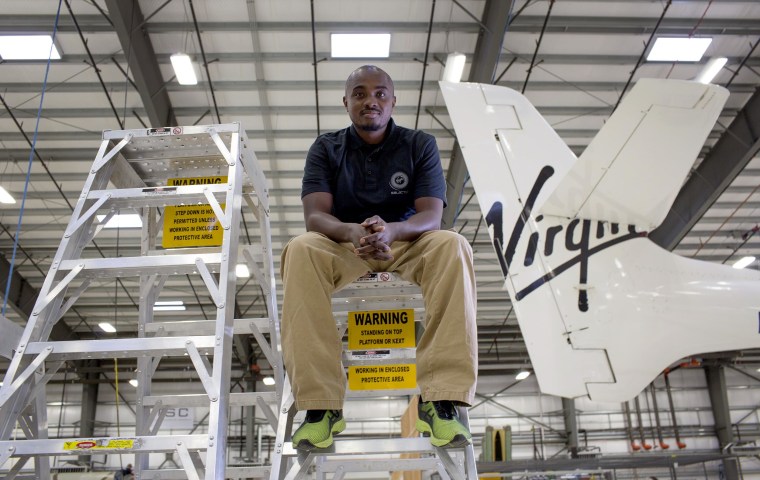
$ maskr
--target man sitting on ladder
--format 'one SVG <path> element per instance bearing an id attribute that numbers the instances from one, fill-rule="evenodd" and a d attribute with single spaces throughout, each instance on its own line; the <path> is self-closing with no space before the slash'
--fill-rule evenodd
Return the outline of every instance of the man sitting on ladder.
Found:
<path id="1" fill-rule="evenodd" d="M 476 292 L 471 247 L 459 233 L 440 229 L 446 186 L 435 138 L 421 131 L 397 126 L 390 117 L 396 102 L 392 78 L 378 67 L 367 65 L 354 70 L 347 79 L 343 101 L 352 123 L 348 128 L 319 136 L 308 151 L 302 187 L 302 200 L 307 233 L 292 239 L 283 251 L 281 271 L 284 287 L 282 334 L 284 359 L 298 410 L 307 410 L 305 421 L 292 436 L 293 445 L 301 449 L 326 448 L 333 444 L 333 436 L 346 428 L 342 410 L 347 380 L 341 365 L 341 343 L 332 313 L 331 294 L 371 271 L 389 271 L 421 286 L 426 310 L 426 328 L 417 348 L 417 382 L 421 392 L 417 430 L 430 434 L 432 444 L 441 447 L 462 447 L 471 442 L 471 434 L 458 418 L 455 406 L 473 404 L 477 372 Z"/>

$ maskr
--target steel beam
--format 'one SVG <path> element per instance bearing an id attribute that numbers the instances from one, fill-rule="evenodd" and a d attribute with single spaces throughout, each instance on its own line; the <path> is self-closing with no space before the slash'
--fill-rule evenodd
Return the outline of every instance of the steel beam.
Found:
<path id="1" fill-rule="evenodd" d="M 85 380 L 82 384 L 82 399 L 80 419 L 80 427 L 79 438 L 92 438 L 95 434 L 95 424 L 99 386 L 97 380 L 100 375 L 97 371 L 90 371 L 86 373 L 79 373 L 83 380 Z M 96 359 L 90 359 L 77 362 L 81 367 L 92 367 L 96 368 L 100 367 L 100 361 Z M 83 455 L 78 457 L 81 462 L 90 463 L 91 455 Z"/>
<path id="2" fill-rule="evenodd" d="M 153 127 L 176 126 L 177 123 L 168 94 L 164 88 L 164 82 L 158 62 L 147 32 L 144 27 L 131 31 L 132 26 L 142 24 L 144 18 L 137 2 L 127 2 L 116 0 L 106 0 L 106 4 L 110 17 L 123 49 L 129 60 L 129 70 L 132 74 L 143 104 L 147 113 L 149 122 Z"/>
<path id="3" fill-rule="evenodd" d="M 574 399 L 562 398 L 563 413 L 566 437 L 566 445 L 572 459 L 573 458 L 578 458 L 578 430 L 576 412 Z"/>
<path id="4" fill-rule="evenodd" d="M 485 5 L 482 16 L 482 22 L 488 30 L 481 28 L 478 37 L 468 78 L 468 82 L 485 83 L 492 84 L 499 60 L 506 30 L 509 24 L 509 15 L 513 4 L 512 0 L 488 0 Z M 455 142 L 446 177 L 447 187 L 446 199 L 447 205 L 443 213 L 442 228 L 447 229 L 453 228 L 457 216 L 461 199 L 468 173 L 458 142 Z"/>
<path id="5" fill-rule="evenodd" d="M 667 216 L 661 225 L 650 233 L 649 238 L 667 250 L 672 250 L 700 219 L 757 153 L 760 148 L 760 88 L 750 98 L 698 167 L 692 174 L 677 196 Z"/>
<path id="6" fill-rule="evenodd" d="M 214 81 L 214 91 L 240 92 L 245 91 L 257 91 L 263 88 L 276 92 L 309 90 L 313 88 L 315 81 L 294 79 L 284 80 L 270 80 L 256 79 L 254 80 L 224 80 Z M 531 91 L 548 91 L 577 92 L 579 89 L 592 92 L 619 92 L 626 83 L 621 81 L 583 81 L 570 83 L 535 79 L 531 81 Z M 7 93 L 39 93 L 42 89 L 42 82 L 0 82 L 1 89 Z M 56 85 L 55 92 L 60 93 L 88 93 L 101 87 L 98 82 L 68 82 Z M 170 84 L 165 87 L 168 92 L 202 92 L 206 86 L 202 82 L 194 86 L 184 86 L 177 84 Z M 394 80 L 394 92 L 418 90 L 420 82 L 416 80 Z M 339 92 L 344 89 L 345 81 L 320 79 L 318 83 L 319 90 L 333 90 Z M 123 94 L 125 90 L 133 88 L 121 80 L 104 82 L 109 91 Z M 731 84 L 731 92 L 749 94 L 755 91 L 756 85 L 747 82 Z M 497 84 L 518 90 L 522 83 L 514 80 L 501 80 Z M 424 89 L 438 89 L 438 80 L 425 79 Z M 263 57 L 254 57 L 254 60 L 262 61 Z M 528 64 L 528 59 L 523 59 L 520 63 Z M 92 132 L 85 132 L 91 138 Z M 625 59 L 635 60 L 631 56 Z M 588 59 L 596 63 L 597 59 Z M 574 59 L 578 60 L 578 56 L 573 56 Z"/>
<path id="7" fill-rule="evenodd" d="M 10 280 L 10 287 L 7 300 L 9 305 L 18 313 L 26 319 L 31 315 L 38 292 L 26 279 L 19 274 L 17 270 L 14 270 Z M 8 281 L 8 276 L 11 264 L 4 256 L 0 256 L 0 290 L 3 294 L 6 290 Z"/>
<path id="8" fill-rule="evenodd" d="M 547 27 L 547 33 L 637 35 L 642 35 L 651 32 L 651 17 L 641 16 L 619 16 L 557 15 L 555 21 Z M 754 18 L 735 16 L 731 18 L 701 18 L 684 16 L 665 19 L 659 32 L 670 35 L 685 35 L 693 32 L 695 24 L 699 24 L 699 30 L 701 35 L 730 35 L 755 36 L 760 32 L 760 28 Z M 418 33 L 427 29 L 427 21 L 384 21 L 348 22 L 335 20 L 315 22 L 316 31 L 324 32 L 387 31 L 391 33 Z M 0 16 L 0 33 L 16 33 L 20 31 L 47 31 L 54 22 L 55 15 L 28 15 L 15 14 Z M 146 32 L 159 34 L 176 33 L 182 34 L 195 30 L 191 20 L 175 20 L 171 21 L 151 21 L 142 27 Z M 266 21 L 259 24 L 258 30 L 262 32 L 310 32 L 311 21 Z M 84 33 L 104 33 L 113 31 L 111 24 L 100 14 L 78 14 L 78 20 Z M 208 32 L 244 32 L 248 27 L 246 20 L 235 21 L 199 21 L 200 30 Z M 476 22 L 464 22 L 438 21 L 433 23 L 433 33 L 455 32 L 460 33 L 475 33 L 480 27 Z M 545 16 L 524 14 L 516 20 L 513 30 L 520 33 L 539 33 Z M 59 20 L 59 31 L 63 33 L 76 32 L 71 18 L 64 17 Z M 109 14 L 118 30 L 118 23 L 114 17 L 111 4 L 119 0 L 107 0 Z M 138 26 L 142 20 L 142 14 L 139 21 L 133 24 Z M 484 24 L 490 29 L 489 23 L 483 20 Z"/>
<path id="9" fill-rule="evenodd" d="M 733 434 L 728 400 L 727 395 L 725 376 L 725 368 L 721 365 L 709 365 L 704 367 L 714 420 L 716 433 L 721 450 L 725 448 L 730 447 L 733 442 Z M 725 480 L 739 480 L 739 470 L 738 459 L 734 457 L 723 458 L 723 464 Z"/>

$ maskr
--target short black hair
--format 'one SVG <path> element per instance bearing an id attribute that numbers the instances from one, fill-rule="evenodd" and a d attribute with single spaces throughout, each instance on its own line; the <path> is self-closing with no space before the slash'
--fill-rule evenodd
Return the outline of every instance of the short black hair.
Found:
<path id="1" fill-rule="evenodd" d="M 395 88 L 392 79 L 389 74 L 380 68 L 374 65 L 362 65 L 353 71 L 348 77 L 345 84 L 345 90 L 348 95 L 348 90 L 351 80 L 362 73 L 367 72 L 374 72 L 379 73 L 385 76 L 390 84 L 391 91 L 395 93 Z"/>

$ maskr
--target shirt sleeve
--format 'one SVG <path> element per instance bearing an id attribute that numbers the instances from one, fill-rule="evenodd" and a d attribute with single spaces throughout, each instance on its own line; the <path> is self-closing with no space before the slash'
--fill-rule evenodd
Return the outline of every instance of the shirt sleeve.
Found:
<path id="1" fill-rule="evenodd" d="M 311 193 L 322 192 L 333 193 L 330 181 L 332 177 L 328 152 L 323 142 L 319 139 L 312 144 L 307 155 L 302 183 L 302 187 L 301 198 Z"/>
<path id="2" fill-rule="evenodd" d="M 432 135 L 426 134 L 421 132 L 421 137 L 417 142 L 414 178 L 415 178 L 414 191 L 414 198 L 433 197 L 441 199 L 446 206 L 446 184 L 439 153 L 435 139 Z"/>

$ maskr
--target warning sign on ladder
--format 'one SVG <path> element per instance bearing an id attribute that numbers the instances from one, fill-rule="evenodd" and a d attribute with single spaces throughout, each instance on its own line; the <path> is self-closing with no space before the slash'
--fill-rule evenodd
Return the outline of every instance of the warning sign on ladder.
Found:
<path id="1" fill-rule="evenodd" d="M 397 364 L 392 365 L 355 366 L 349 367 L 348 376 L 348 388 L 355 391 L 362 390 L 410 389 L 416 387 L 416 364 Z"/>
<path id="2" fill-rule="evenodd" d="M 135 444 L 135 439 L 94 439 L 92 440 L 86 440 L 68 441 L 64 442 L 63 447 L 64 450 L 126 450 L 133 449 Z"/>
<path id="3" fill-rule="evenodd" d="M 359 311 L 348 312 L 348 351 L 360 351 L 363 355 L 372 352 L 377 359 L 387 356 L 391 350 L 376 350 L 380 349 L 415 348 L 414 309 Z M 411 389 L 416 387 L 416 364 L 395 364 L 393 365 L 373 365 L 351 366 L 348 370 L 348 385 L 351 390 Z M 385 354 L 378 354 L 378 352 L 388 352 Z"/>
<path id="4" fill-rule="evenodd" d="M 166 206 L 164 214 L 162 247 L 167 248 L 174 248 L 212 246 L 221 246 L 223 239 L 223 230 L 211 206 L 207 204 L 196 205 Z M 205 185 L 227 183 L 227 176 L 213 176 L 207 177 L 172 178 L 168 179 L 168 186 Z M 226 204 L 221 204 L 223 210 Z"/>
<path id="5" fill-rule="evenodd" d="M 402 309 L 399 310 L 356 311 L 348 313 L 348 328 L 349 350 L 362 350 L 382 348 L 411 348 L 415 346 L 414 309 Z"/>

